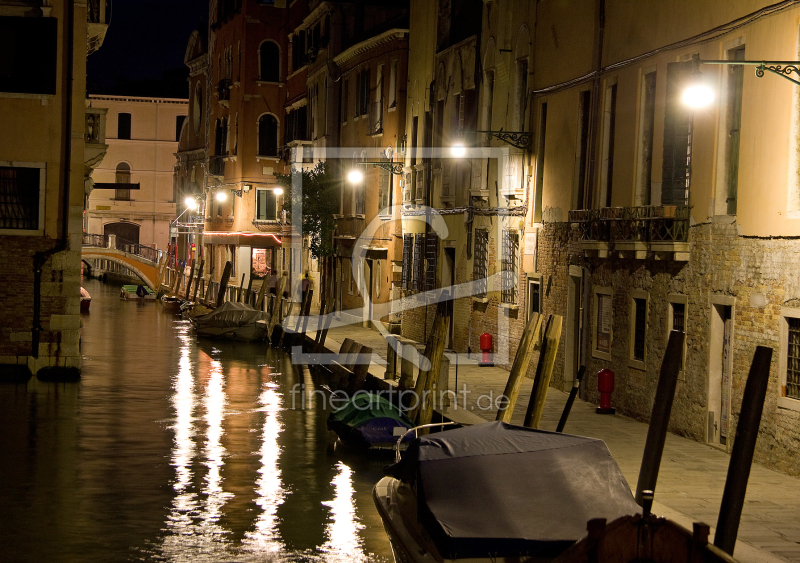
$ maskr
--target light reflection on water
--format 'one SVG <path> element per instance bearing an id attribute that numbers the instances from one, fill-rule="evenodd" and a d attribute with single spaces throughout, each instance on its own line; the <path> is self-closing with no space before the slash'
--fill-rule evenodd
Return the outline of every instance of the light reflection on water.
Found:
<path id="1" fill-rule="evenodd" d="M 314 385 L 307 371 L 293 370 L 282 353 L 262 345 L 198 342 L 187 323 L 161 311 L 158 303 L 120 302 L 116 288 L 91 281 L 84 284 L 93 296 L 92 311 L 84 319 L 83 341 L 84 367 L 82 382 L 75 384 L 43 384 L 34 379 L 26 385 L 0 385 L 0 423 L 7 429 L 0 441 L 0 500 L 8 526 L 0 527 L 0 561 L 164 561 L 178 563 L 292 561 L 390 561 L 389 547 L 370 496 L 385 461 L 356 457 L 343 458 L 333 452 L 321 404 L 309 399 L 302 409 L 292 409 L 291 389 L 296 382 Z"/>

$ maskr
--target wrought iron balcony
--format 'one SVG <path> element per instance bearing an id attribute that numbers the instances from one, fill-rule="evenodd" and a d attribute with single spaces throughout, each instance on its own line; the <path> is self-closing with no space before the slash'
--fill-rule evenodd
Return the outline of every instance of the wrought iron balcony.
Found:
<path id="1" fill-rule="evenodd" d="M 209 158 L 209 174 L 216 176 L 224 176 L 225 172 L 225 163 L 224 159 L 226 155 L 210 155 Z"/>
<path id="2" fill-rule="evenodd" d="M 638 252 L 657 251 L 688 252 L 689 207 L 684 205 L 666 205 L 660 206 L 617 207 L 597 209 L 573 210 L 569 211 L 569 222 L 578 225 L 579 239 L 586 250 L 593 245 L 597 248 L 603 247 L 615 250 L 633 250 Z"/>

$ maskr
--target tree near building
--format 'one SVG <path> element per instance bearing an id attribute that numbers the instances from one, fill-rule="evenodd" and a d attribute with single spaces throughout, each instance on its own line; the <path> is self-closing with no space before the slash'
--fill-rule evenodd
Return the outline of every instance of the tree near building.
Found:
<path id="1" fill-rule="evenodd" d="M 302 205 L 302 233 L 308 240 L 310 254 L 324 265 L 321 269 L 323 274 L 323 296 L 327 278 L 331 274 L 329 257 L 334 256 L 334 233 L 336 225 L 334 217 L 339 211 L 339 200 L 338 181 L 329 164 L 323 161 L 316 164 L 313 168 L 293 169 L 290 174 L 276 174 L 277 181 L 284 190 L 284 201 L 283 208 L 291 218 L 294 205 Z"/>

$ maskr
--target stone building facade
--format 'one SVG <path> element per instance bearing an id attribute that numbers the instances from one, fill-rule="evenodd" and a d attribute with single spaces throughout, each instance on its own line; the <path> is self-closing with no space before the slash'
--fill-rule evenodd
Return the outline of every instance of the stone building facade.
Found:
<path id="1" fill-rule="evenodd" d="M 4 53 L 4 70 L 0 79 L 0 188 L 0 258 L 5 266 L 0 276 L 4 289 L 0 304 L 6 320 L 0 333 L 0 376 L 24 378 L 35 372 L 39 377 L 75 377 L 80 371 L 80 263 L 85 180 L 102 149 L 99 137 L 93 134 L 100 115 L 85 112 L 86 52 L 100 48 L 108 21 L 104 10 L 89 10 L 84 2 L 24 0 L 20 1 L 0 1 L 0 36 L 14 47 Z M 85 142 L 96 144 L 99 151 L 84 155 Z"/>

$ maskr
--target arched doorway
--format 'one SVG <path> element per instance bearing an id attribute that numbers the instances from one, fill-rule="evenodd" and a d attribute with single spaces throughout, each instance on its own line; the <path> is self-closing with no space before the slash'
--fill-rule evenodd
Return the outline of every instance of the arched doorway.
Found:
<path id="1" fill-rule="evenodd" d="M 104 235 L 116 235 L 118 245 L 125 244 L 139 244 L 139 236 L 140 226 L 136 224 L 127 222 L 117 222 L 113 223 L 108 223 L 104 225 Z"/>

